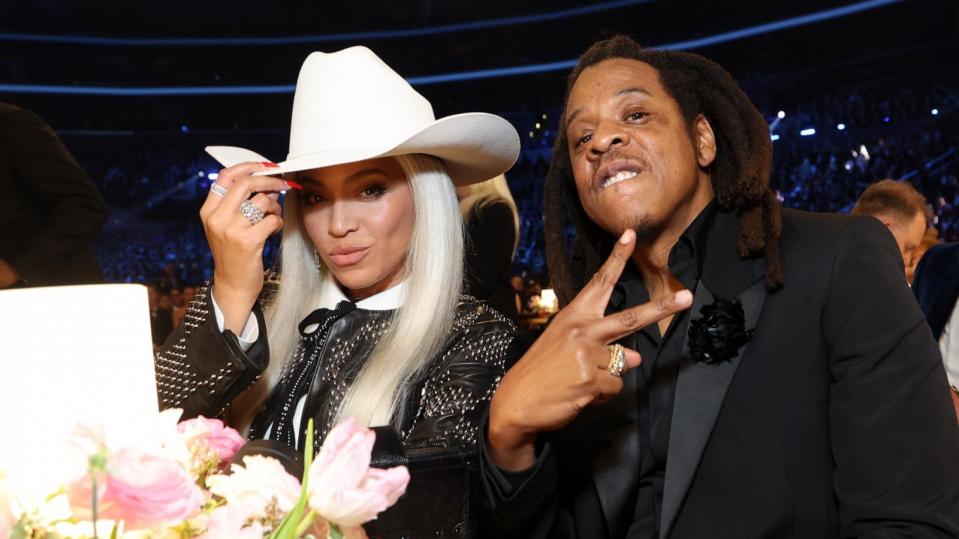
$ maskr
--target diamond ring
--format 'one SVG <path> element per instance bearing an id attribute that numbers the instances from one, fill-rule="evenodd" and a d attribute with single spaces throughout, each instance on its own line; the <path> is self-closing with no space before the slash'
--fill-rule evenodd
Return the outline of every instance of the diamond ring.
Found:
<path id="1" fill-rule="evenodd" d="M 265 216 L 264 212 L 249 200 L 245 200 L 239 207 L 240 212 L 251 224 L 255 225 L 261 221 L 262 221 Z"/>
<path id="2" fill-rule="evenodd" d="M 228 190 L 220 185 L 215 183 L 213 183 L 210 188 L 210 191 L 214 194 L 222 198 L 226 196 Z"/>

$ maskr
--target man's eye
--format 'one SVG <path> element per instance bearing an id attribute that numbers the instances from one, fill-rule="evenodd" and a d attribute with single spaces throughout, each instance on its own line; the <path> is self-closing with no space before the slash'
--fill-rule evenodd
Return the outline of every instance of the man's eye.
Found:
<path id="1" fill-rule="evenodd" d="M 630 113 L 627 117 L 628 120 L 635 121 L 641 120 L 643 118 L 647 115 L 645 112 L 632 112 L 634 113 Z"/>
<path id="2" fill-rule="evenodd" d="M 588 134 L 577 139 L 575 146 L 577 147 L 588 142 L 590 139 L 591 141 L 591 136 L 592 135 Z"/>

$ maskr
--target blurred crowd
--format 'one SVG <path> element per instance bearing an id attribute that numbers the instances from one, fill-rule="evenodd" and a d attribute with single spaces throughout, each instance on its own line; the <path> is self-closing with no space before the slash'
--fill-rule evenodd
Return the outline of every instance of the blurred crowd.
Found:
<path id="1" fill-rule="evenodd" d="M 954 72 L 896 82 L 881 81 L 848 93 L 826 94 L 784 105 L 790 112 L 768 114 L 774 143 L 774 160 L 771 184 L 784 206 L 814 211 L 848 212 L 866 187 L 886 177 L 910 182 L 930 203 L 931 237 L 947 241 L 959 240 L 959 131 L 952 120 L 959 110 L 959 92 Z M 108 282 L 175 282 L 176 286 L 160 288 L 170 295 L 171 310 L 183 303 L 184 286 L 194 287 L 212 276 L 212 259 L 196 214 L 217 167 L 207 156 L 181 142 L 174 141 L 145 153 L 106 151 L 106 145 L 84 143 L 73 150 L 111 205 L 111 221 L 94 245 Z M 523 142 L 523 154 L 506 177 L 520 218 L 519 241 L 512 264 L 520 316 L 535 316 L 543 311 L 542 290 L 548 286 L 543 225 L 543 186 L 556 133 L 559 110 L 540 112 L 525 111 L 505 115 L 518 125 Z M 268 264 L 275 258 L 276 244 L 270 243 L 263 257 Z M 815 135 L 800 135 L 801 130 L 816 129 Z M 156 302 L 160 306 L 167 301 L 159 297 Z"/>

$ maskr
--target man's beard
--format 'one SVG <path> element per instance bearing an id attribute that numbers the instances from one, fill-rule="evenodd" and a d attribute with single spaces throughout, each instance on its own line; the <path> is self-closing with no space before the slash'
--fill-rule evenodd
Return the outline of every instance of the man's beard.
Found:
<path id="1" fill-rule="evenodd" d="M 662 233 L 665 227 L 665 222 L 655 222 L 646 214 L 639 218 L 639 222 L 631 224 L 628 228 L 632 228 L 636 234 L 636 245 L 649 245 Z"/>

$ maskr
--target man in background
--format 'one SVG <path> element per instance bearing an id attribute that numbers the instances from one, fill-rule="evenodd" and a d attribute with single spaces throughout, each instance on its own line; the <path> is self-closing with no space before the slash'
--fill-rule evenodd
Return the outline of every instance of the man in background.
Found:
<path id="1" fill-rule="evenodd" d="M 852 215 L 868 215 L 876 218 L 889 228 L 896 240 L 902 255 L 904 267 L 909 268 L 915 265 L 918 259 L 917 252 L 925 235 L 928 223 L 927 206 L 925 198 L 909 183 L 886 179 L 870 185 L 862 194 L 852 210 Z"/>
<path id="2" fill-rule="evenodd" d="M 99 264 L 91 248 L 91 243 L 106 221 L 108 213 L 104 200 L 91 180 L 78 164 L 51 128 L 33 113 L 13 105 L 0 103 L 0 289 L 22 286 L 44 286 L 103 282 Z"/>
<path id="3" fill-rule="evenodd" d="M 959 307 L 959 254 L 959 243 L 945 243 L 932 246 L 918 264 L 913 285 L 913 291 L 926 317 L 934 336 L 939 343 L 957 419 L 959 419 Z"/>

